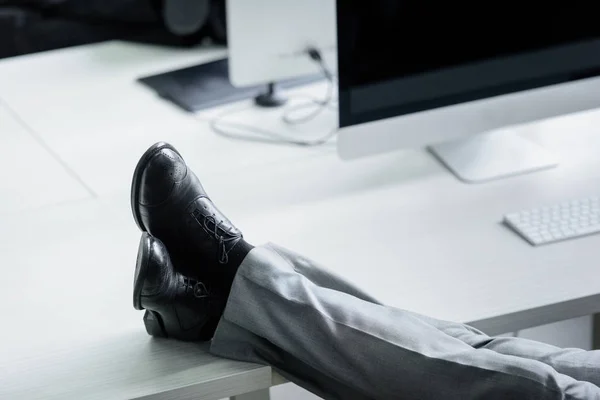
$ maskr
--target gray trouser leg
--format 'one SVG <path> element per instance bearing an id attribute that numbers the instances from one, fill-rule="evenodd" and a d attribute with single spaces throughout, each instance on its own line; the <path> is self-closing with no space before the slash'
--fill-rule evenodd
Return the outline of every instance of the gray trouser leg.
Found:
<path id="1" fill-rule="evenodd" d="M 326 398 L 487 399 L 533 398 L 538 399 L 600 399 L 600 389 L 591 383 L 577 380 L 559 372 L 547 364 L 529 357 L 528 344 L 517 351 L 514 344 L 492 340 L 473 328 L 431 319 L 380 304 L 355 292 L 355 288 L 340 280 L 336 291 L 337 281 L 308 260 L 273 246 L 254 248 L 238 271 L 226 309 L 211 349 L 216 354 L 237 359 L 267 363 L 289 373 L 288 378 L 301 385 L 309 380 L 308 389 Z M 600 364 L 593 370 L 593 359 L 598 355 L 591 355 L 588 374 L 594 376 L 600 371 Z M 534 353 L 541 359 L 543 347 L 537 347 Z M 506 353 L 513 351 L 518 355 L 498 353 L 499 348 Z"/>
<path id="2" fill-rule="evenodd" d="M 456 323 L 437 320 L 417 314 L 413 314 L 449 335 L 456 338 L 477 349 L 488 349 L 503 354 L 540 361 L 550 366 L 558 372 L 570 376 L 576 380 L 587 381 L 600 387 L 600 351 L 586 351 L 581 349 L 567 348 L 566 349 L 522 338 L 506 337 L 491 337 L 482 333 L 471 327 Z"/>
<path id="3" fill-rule="evenodd" d="M 588 381 L 600 387 L 600 351 L 586 351 L 579 349 L 564 349 L 527 339 L 504 337 L 491 337 L 472 327 L 464 324 L 440 320 L 406 311 L 447 334 L 458 339 L 475 348 L 485 348 L 502 354 L 516 356 L 540 361 L 553 367 L 557 372 L 571 376 L 577 380 Z M 266 247 L 280 254 L 287 262 L 291 263 L 296 271 L 317 285 L 346 293 L 372 303 L 381 304 L 378 300 L 363 291 L 357 287 L 330 272 L 326 268 L 303 256 L 284 248 L 271 244 Z"/>

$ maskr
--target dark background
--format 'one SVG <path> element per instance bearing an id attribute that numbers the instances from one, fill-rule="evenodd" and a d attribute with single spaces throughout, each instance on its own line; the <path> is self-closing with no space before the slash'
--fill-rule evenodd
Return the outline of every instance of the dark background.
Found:
<path id="1" fill-rule="evenodd" d="M 120 39 L 175 46 L 190 46 L 198 43 L 210 33 L 207 26 L 185 35 L 179 35 L 169 30 L 165 23 L 162 11 L 166 0 L 0 0 L 0 58 L 7 57 L 115 39 Z M 222 0 L 209 0 L 213 3 L 223 4 Z"/>

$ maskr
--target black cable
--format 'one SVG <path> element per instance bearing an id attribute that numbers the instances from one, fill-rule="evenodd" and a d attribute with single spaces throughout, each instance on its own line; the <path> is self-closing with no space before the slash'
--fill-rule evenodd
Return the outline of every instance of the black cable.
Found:
<path id="1" fill-rule="evenodd" d="M 210 128 L 216 133 L 222 136 L 233 139 L 273 144 L 286 144 L 311 147 L 321 145 L 326 143 L 337 134 L 337 127 L 322 137 L 312 140 L 298 140 L 290 138 L 275 132 L 260 128 L 237 123 L 225 122 L 226 128 L 219 125 L 223 123 L 224 118 L 252 108 L 254 106 L 243 106 L 243 107 L 227 111 L 210 120 Z M 294 97 L 305 97 L 309 99 L 309 102 L 294 105 L 285 109 L 282 116 L 282 121 L 289 125 L 298 125 L 308 122 L 314 118 L 327 108 L 337 108 L 334 99 L 335 78 L 321 56 L 320 51 L 314 48 L 309 48 L 306 52 L 311 59 L 317 63 L 327 81 L 326 96 L 322 99 L 317 99 L 311 96 L 301 95 Z M 311 113 L 295 118 L 291 117 L 292 114 L 310 107 L 317 107 Z M 240 130 L 245 132 L 245 134 L 237 134 L 227 129 L 227 127 Z"/>

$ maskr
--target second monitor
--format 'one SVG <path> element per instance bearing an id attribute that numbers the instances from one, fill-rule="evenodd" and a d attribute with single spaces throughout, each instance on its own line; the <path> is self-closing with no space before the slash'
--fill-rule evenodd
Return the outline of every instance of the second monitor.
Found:
<path id="1" fill-rule="evenodd" d="M 243 87 L 262 84 L 269 84 L 269 91 L 256 101 L 262 105 L 278 105 L 284 101 L 275 91 L 276 82 L 291 78 L 319 74 L 319 68 L 306 52 L 310 48 L 318 49 L 327 66 L 334 72 L 337 68 L 336 15 L 336 0 L 227 0 L 226 6 L 229 58 L 229 77 L 234 86 Z"/>

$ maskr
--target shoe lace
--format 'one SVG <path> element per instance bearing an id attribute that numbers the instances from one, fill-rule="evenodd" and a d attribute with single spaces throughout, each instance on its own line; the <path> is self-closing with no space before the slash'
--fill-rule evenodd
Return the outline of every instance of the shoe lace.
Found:
<path id="1" fill-rule="evenodd" d="M 227 230 L 221 227 L 223 220 L 217 221 L 215 213 L 204 217 L 203 227 L 218 243 L 218 248 L 219 264 L 226 264 L 228 261 L 229 253 L 242 238 L 241 234 L 233 234 Z M 222 232 L 229 236 L 227 237 L 223 236 Z M 227 247 L 228 243 L 230 245 L 229 250 Z M 212 228 L 209 224 L 212 223 Z"/>
<path id="2" fill-rule="evenodd" d="M 183 277 L 182 283 L 184 287 L 185 292 L 192 291 L 194 296 L 197 298 L 205 298 L 210 297 L 211 293 L 205 285 L 201 282 L 193 278 Z"/>

